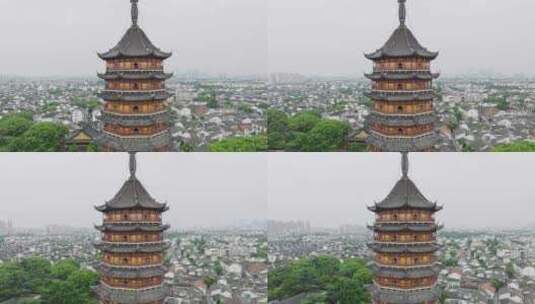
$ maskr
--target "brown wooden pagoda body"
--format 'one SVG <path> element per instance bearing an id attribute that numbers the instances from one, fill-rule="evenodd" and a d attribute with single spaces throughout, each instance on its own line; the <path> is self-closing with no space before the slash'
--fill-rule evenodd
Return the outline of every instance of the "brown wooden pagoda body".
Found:
<path id="1" fill-rule="evenodd" d="M 102 110 L 102 124 L 101 129 L 95 139 L 103 151 L 125 151 L 134 152 L 171 151 L 176 149 L 172 143 L 170 131 L 171 120 L 167 102 L 171 95 L 166 89 L 165 81 L 173 75 L 164 72 L 164 60 L 170 57 L 172 53 L 166 53 L 155 47 L 144 32 L 138 25 L 138 13 L 137 0 L 132 0 L 132 24 L 117 45 L 107 52 L 98 54 L 100 58 L 106 61 L 106 72 L 97 75 L 106 82 L 104 90 L 99 95 L 104 101 L 104 106 Z"/>
<path id="2" fill-rule="evenodd" d="M 433 150 L 438 138 L 435 125 L 436 119 L 433 106 L 433 101 L 435 96 L 432 86 L 432 80 L 440 76 L 430 71 L 431 61 L 438 56 L 438 52 L 432 52 L 421 46 L 405 23 L 406 15 L 405 0 L 398 0 L 400 8 L 399 7 L 400 24 L 382 48 L 364 56 L 374 62 L 373 72 L 364 76 L 372 80 L 372 88 L 368 96 L 372 101 L 373 105 L 367 123 L 367 127 L 369 135 L 368 142 L 371 151 L 404 152 Z"/>
<path id="3" fill-rule="evenodd" d="M 104 214 L 103 224 L 95 227 L 102 232 L 102 239 L 94 244 L 102 253 L 101 263 L 98 268 L 101 275 L 101 283 L 95 289 L 101 304 L 162 304 L 168 293 L 163 279 L 166 269 L 164 265 L 165 250 L 169 247 L 169 243 L 164 240 L 163 233 L 170 226 L 162 224 L 162 213 L 169 209 L 167 205 L 159 203 L 152 198 L 135 175 L 135 154 L 131 153 L 130 159 L 131 175 L 114 198 L 96 209 Z"/>
<path id="4" fill-rule="evenodd" d="M 368 245 L 374 252 L 375 276 L 372 290 L 373 304 L 433 304 L 438 303 L 438 296 L 436 287 L 438 271 L 436 252 L 439 248 L 436 233 L 441 227 L 436 224 L 434 214 L 443 208 L 427 200 L 408 176 L 408 161 L 407 154 L 403 152 L 403 176 L 396 184 L 388 196 L 383 201 L 368 208 L 377 215 L 374 225 L 369 227 L 373 232 L 373 241 Z"/>

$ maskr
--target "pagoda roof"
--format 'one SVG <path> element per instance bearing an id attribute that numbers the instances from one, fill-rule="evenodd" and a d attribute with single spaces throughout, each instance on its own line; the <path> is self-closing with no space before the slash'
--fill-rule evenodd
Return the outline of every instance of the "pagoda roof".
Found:
<path id="1" fill-rule="evenodd" d="M 372 80 L 430 80 L 435 79 L 439 77 L 439 73 L 432 73 L 429 71 L 407 71 L 397 70 L 395 71 L 386 71 L 369 73 L 363 74 L 368 78 Z"/>
<path id="2" fill-rule="evenodd" d="M 377 265 L 373 267 L 376 276 L 388 277 L 393 278 L 403 279 L 408 278 L 412 279 L 414 278 L 429 277 L 434 276 L 438 274 L 439 270 L 437 266 L 425 266 L 421 267 L 401 268 L 394 268 L 379 266 Z"/>
<path id="3" fill-rule="evenodd" d="M 168 210 L 167 204 L 163 204 L 156 201 L 147 191 L 141 182 L 137 178 L 135 174 L 137 165 L 136 164 L 135 153 L 130 153 L 130 177 L 123 185 L 119 191 L 111 200 L 100 206 L 96 207 L 97 211 L 105 212 L 114 210 L 129 209 L 148 209 L 157 210 L 162 212 Z"/>
<path id="4" fill-rule="evenodd" d="M 147 79 L 166 80 L 172 77 L 174 73 L 166 73 L 162 71 L 152 71 L 134 70 L 130 71 L 123 70 L 119 71 L 108 71 L 105 73 L 97 73 L 98 77 L 104 80 L 142 80 Z"/>
<path id="5" fill-rule="evenodd" d="M 367 226 L 371 230 L 383 232 L 398 232 L 402 231 L 423 232 L 431 232 L 439 230 L 443 227 L 434 223 L 377 223 L 372 226 Z"/>
<path id="6" fill-rule="evenodd" d="M 422 135 L 415 137 L 393 137 L 385 136 L 379 133 L 369 129 L 369 136 L 367 140 L 368 144 L 378 147 L 381 151 L 386 152 L 413 152 L 424 151 L 433 148 L 438 141 L 438 135 L 436 132 L 432 132 Z"/>
<path id="7" fill-rule="evenodd" d="M 106 52 L 98 54 L 101 59 L 106 60 L 122 58 L 130 58 L 149 57 L 161 59 L 168 59 L 173 53 L 163 52 L 153 44 L 141 28 L 137 25 L 138 15 L 138 9 L 137 4 L 138 0 L 131 0 L 132 4 L 132 24 L 116 46 Z"/>
<path id="8" fill-rule="evenodd" d="M 430 51 L 421 45 L 410 30 L 405 23 L 406 15 L 405 0 L 398 0 L 399 4 L 399 18 L 400 24 L 392 34 L 385 44 L 379 49 L 374 52 L 365 55 L 365 57 L 371 60 L 376 60 L 390 58 L 418 57 L 431 60 L 435 59 L 438 55 L 438 52 L 434 52 Z"/>
<path id="9" fill-rule="evenodd" d="M 147 278 L 164 275 L 167 271 L 166 267 L 162 265 L 149 266 L 137 267 L 123 267 L 114 265 L 110 265 L 105 263 L 101 263 L 97 266 L 97 270 L 105 275 L 114 277 L 131 279 L 132 278 Z"/>
<path id="10" fill-rule="evenodd" d="M 368 209 L 375 212 L 382 210 L 403 209 L 420 209 L 434 211 L 439 211 L 437 204 L 430 201 L 423 195 L 408 175 L 409 166 L 408 153 L 402 153 L 402 177 L 395 185 L 386 198 Z"/>
<path id="11" fill-rule="evenodd" d="M 415 304 L 425 303 L 438 299 L 438 294 L 436 288 L 432 288 L 419 290 L 403 291 L 397 291 L 390 289 L 383 289 L 376 286 L 371 286 L 371 292 L 375 300 L 386 303 L 392 303 Z"/>
<path id="12" fill-rule="evenodd" d="M 93 289 L 96 294 L 99 295 L 100 299 L 110 301 L 115 303 L 130 304 L 150 303 L 163 300 L 169 293 L 168 288 L 163 284 L 155 286 L 155 287 L 139 289 L 114 288 L 102 283 Z"/>
<path id="13" fill-rule="evenodd" d="M 96 225 L 95 228 L 102 232 L 108 231 L 121 232 L 141 231 L 148 232 L 161 232 L 169 229 L 170 225 L 164 225 L 144 224 L 140 223 L 132 224 L 112 224 Z"/>

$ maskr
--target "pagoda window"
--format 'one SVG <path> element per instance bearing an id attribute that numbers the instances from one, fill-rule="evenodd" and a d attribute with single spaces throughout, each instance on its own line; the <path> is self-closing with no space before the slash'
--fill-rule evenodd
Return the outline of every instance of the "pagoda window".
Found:
<path id="1" fill-rule="evenodd" d="M 403 69 L 403 63 L 399 62 L 401 63 L 398 63 L 398 67 L 399 69 Z"/>
<path id="2" fill-rule="evenodd" d="M 139 112 L 139 106 L 134 106 L 133 108 L 133 112 L 137 112 L 135 113 Z"/>
<path id="3" fill-rule="evenodd" d="M 399 134 L 403 134 L 403 129 L 401 128 L 399 128 L 398 131 Z"/>
<path id="4" fill-rule="evenodd" d="M 123 258 L 123 264 L 128 264 L 128 258 Z"/>
<path id="5" fill-rule="evenodd" d="M 398 106 L 397 110 L 399 111 L 397 112 L 403 112 L 403 106 Z"/>
<path id="6" fill-rule="evenodd" d="M 134 134 L 139 134 L 140 132 L 141 131 L 137 128 L 134 128 L 133 131 Z"/>
<path id="7" fill-rule="evenodd" d="M 137 69 L 135 70 L 139 69 L 139 65 L 136 61 L 134 64 L 134 69 Z"/>
<path id="8" fill-rule="evenodd" d="M 136 83 L 133 84 L 133 89 L 136 90 L 140 89 L 139 88 L 139 85 Z"/>

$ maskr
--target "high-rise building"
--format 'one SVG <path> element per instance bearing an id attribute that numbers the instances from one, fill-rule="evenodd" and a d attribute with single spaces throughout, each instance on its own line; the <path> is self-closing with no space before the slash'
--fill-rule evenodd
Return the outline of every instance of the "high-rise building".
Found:
<path id="1" fill-rule="evenodd" d="M 430 63 L 438 56 L 438 52 L 432 52 L 423 47 L 417 40 L 406 24 L 406 13 L 405 0 L 399 0 L 399 25 L 383 47 L 364 56 L 374 62 L 373 72 L 364 76 L 372 80 L 372 89 L 368 96 L 372 99 L 373 105 L 367 123 L 367 127 L 369 135 L 368 142 L 372 151 L 408 152 L 417 151 L 431 151 L 437 142 L 438 136 L 435 125 L 436 121 L 433 104 L 435 96 L 432 86 L 432 80 L 440 75 L 430 72 Z"/>
<path id="2" fill-rule="evenodd" d="M 104 214 L 103 224 L 95 227 L 102 232 L 102 239 L 94 244 L 102 253 L 102 258 L 98 269 L 101 274 L 101 282 L 95 289 L 101 304 L 162 304 L 169 293 L 164 281 L 166 270 L 164 264 L 165 250 L 169 248 L 169 242 L 164 240 L 163 233 L 170 226 L 162 224 L 162 213 L 168 210 L 168 206 L 153 199 L 136 176 L 136 164 L 135 153 L 130 153 L 130 177 L 123 185 L 119 192 L 110 200 L 96 209 Z"/>
<path id="3" fill-rule="evenodd" d="M 171 118 L 167 102 L 172 95 L 166 90 L 165 81 L 173 75 L 164 72 L 163 62 L 173 54 L 162 51 L 153 44 L 138 24 L 138 0 L 131 0 L 131 12 L 132 24 L 117 45 L 108 51 L 98 55 L 106 62 L 106 72 L 97 75 L 106 82 L 104 90 L 99 95 L 104 101 L 101 119 L 101 125 L 96 129 L 94 125 L 86 132 L 97 144 L 103 151 L 126 151 L 133 152 L 172 151 L 177 149 L 173 143 L 170 129 L 171 123 Z"/>
<path id="4" fill-rule="evenodd" d="M 436 252 L 439 248 L 437 241 L 437 232 L 441 227 L 435 223 L 434 214 L 443 208 L 424 197 L 408 176 L 408 158 L 407 153 L 403 153 L 402 160 L 402 177 L 384 200 L 368 208 L 377 215 L 374 225 L 369 227 L 373 232 L 373 240 L 368 246 L 374 251 L 375 275 L 372 288 L 373 304 L 433 304 L 437 303 L 438 296 L 436 287 L 438 271 Z"/>

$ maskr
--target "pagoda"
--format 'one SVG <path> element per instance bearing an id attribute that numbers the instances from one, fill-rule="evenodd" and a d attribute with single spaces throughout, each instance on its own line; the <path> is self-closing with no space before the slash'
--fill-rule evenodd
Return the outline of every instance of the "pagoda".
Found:
<path id="1" fill-rule="evenodd" d="M 433 304 L 438 303 L 438 296 L 436 287 L 437 277 L 439 271 L 437 258 L 435 254 L 439 248 L 436 235 L 441 226 L 437 225 L 433 215 L 442 208 L 424 197 L 408 176 L 408 157 L 406 152 L 402 154 L 402 177 L 384 200 L 368 208 L 377 215 L 374 225 L 369 227 L 373 232 L 373 241 L 368 245 L 375 253 L 374 260 L 375 276 L 373 285 L 371 289 L 374 304 Z"/>
<path id="2" fill-rule="evenodd" d="M 99 134 L 93 137 L 103 151 L 118 151 L 141 152 L 166 151 L 175 150 L 172 140 L 170 130 L 171 120 L 167 101 L 172 95 L 166 90 L 165 81 L 173 76 L 164 72 L 163 62 L 173 54 L 163 52 L 152 43 L 138 24 L 138 0 L 131 0 L 131 12 L 132 24 L 116 46 L 107 52 L 98 54 L 100 58 L 106 61 L 106 72 L 97 76 L 106 81 L 105 88 L 99 95 L 104 101 L 101 118 L 102 124 Z"/>
<path id="3" fill-rule="evenodd" d="M 364 56 L 374 62 L 373 72 L 364 75 L 372 81 L 372 90 L 367 94 L 373 104 L 366 124 L 369 135 L 368 142 L 371 151 L 399 152 L 432 151 L 439 138 L 435 127 L 436 119 L 433 106 L 435 96 L 432 86 L 432 81 L 440 75 L 430 72 L 430 63 L 438 56 L 438 52 L 431 52 L 421 45 L 406 25 L 406 13 L 405 0 L 399 0 L 399 25 L 382 48 Z"/>
<path id="4" fill-rule="evenodd" d="M 95 227 L 102 232 L 102 240 L 95 242 L 95 247 L 103 253 L 98 269 L 101 275 L 100 285 L 95 288 L 95 292 L 98 296 L 101 304 L 163 304 L 168 292 L 163 279 L 166 269 L 164 265 L 165 250 L 169 248 L 169 243 L 163 239 L 163 232 L 170 227 L 162 224 L 162 213 L 169 209 L 167 205 L 158 202 L 151 197 L 136 176 L 136 164 L 135 153 L 130 153 L 130 177 L 123 185 L 119 192 L 109 201 L 104 204 L 94 208 L 104 214 L 103 224 Z"/>

